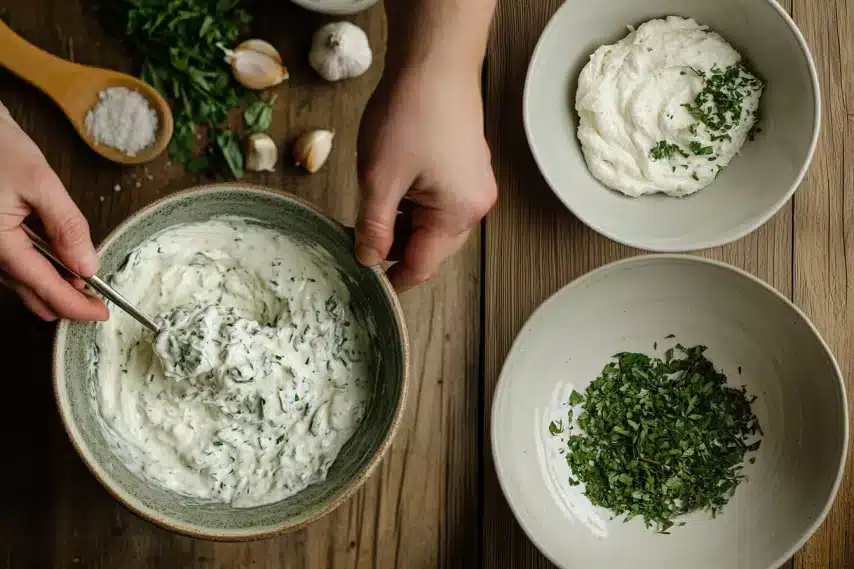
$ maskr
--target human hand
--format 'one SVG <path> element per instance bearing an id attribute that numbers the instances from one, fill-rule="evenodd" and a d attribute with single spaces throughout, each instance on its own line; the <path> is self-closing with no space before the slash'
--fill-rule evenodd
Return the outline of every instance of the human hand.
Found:
<path id="1" fill-rule="evenodd" d="M 6 109 L 0 103 L 0 282 L 15 291 L 29 309 L 42 319 L 50 321 L 63 317 L 78 320 L 107 320 L 110 314 L 102 301 L 83 292 L 83 283 L 77 280 L 70 282 L 62 278 L 50 262 L 35 249 L 21 227 L 29 213 L 36 213 L 41 219 L 52 247 L 62 261 L 81 276 L 90 277 L 98 270 L 98 258 L 91 241 L 88 223 L 46 161 L 38 148 L 13 120 Z"/>
<path id="2" fill-rule="evenodd" d="M 357 257 L 362 264 L 372 267 L 388 257 L 393 241 L 395 219 L 402 199 L 410 200 L 414 206 L 411 213 L 412 233 L 402 251 L 400 261 L 388 270 L 388 276 L 399 293 L 425 281 L 435 274 L 443 260 L 462 248 L 471 230 L 496 202 L 497 190 L 490 160 L 490 152 L 483 133 L 483 113 L 479 73 L 463 67 L 432 66 L 427 62 L 383 79 L 365 111 L 359 135 L 359 163 L 363 193 L 357 225 Z"/>

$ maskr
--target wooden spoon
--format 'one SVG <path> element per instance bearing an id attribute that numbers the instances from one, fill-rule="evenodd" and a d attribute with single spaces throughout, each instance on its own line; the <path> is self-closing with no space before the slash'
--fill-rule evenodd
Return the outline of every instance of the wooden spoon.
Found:
<path id="1" fill-rule="evenodd" d="M 57 57 L 32 45 L 10 29 L 4 22 L 0 21 L 0 64 L 45 93 L 59 106 L 70 120 L 78 133 L 92 149 L 108 160 L 126 165 L 141 164 L 152 160 L 166 148 L 173 131 L 173 119 L 170 107 L 163 97 L 148 84 L 132 76 L 111 70 L 77 64 Z M 86 115 L 97 103 L 99 92 L 106 88 L 120 86 L 135 90 L 145 97 L 158 115 L 158 131 L 154 142 L 133 156 L 129 156 L 117 149 L 101 144 L 96 144 L 87 133 L 84 122 Z"/>

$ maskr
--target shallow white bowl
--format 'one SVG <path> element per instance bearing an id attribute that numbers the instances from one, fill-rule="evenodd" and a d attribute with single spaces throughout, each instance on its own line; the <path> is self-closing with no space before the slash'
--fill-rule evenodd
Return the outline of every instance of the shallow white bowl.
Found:
<path id="1" fill-rule="evenodd" d="M 668 252 L 696 250 L 721 245 L 741 238 L 767 221 L 792 196 L 809 166 L 818 137 L 820 118 L 819 82 L 807 44 L 791 19 L 774 0 L 623 0 L 608 2 L 585 2 L 576 0 L 565 3 L 550 21 L 538 43 L 529 66 L 524 95 L 524 123 L 530 147 L 543 176 L 560 199 L 584 223 L 612 240 L 646 250 Z M 628 33 L 626 26 L 669 15 L 690 17 L 723 35 L 746 59 L 767 83 L 761 102 L 761 134 L 742 148 L 742 155 L 736 158 L 713 183 L 694 195 L 682 199 L 659 195 L 630 198 L 607 188 L 588 172 L 576 134 L 578 119 L 574 106 L 578 75 L 597 47 L 617 41 Z"/>
<path id="2" fill-rule="evenodd" d="M 560 290 L 535 312 L 517 338 L 503 368 L 492 405 L 491 442 L 499 482 L 516 518 L 533 543 L 560 568 L 572 569 L 776 569 L 802 546 L 825 518 L 841 482 L 848 439 L 848 421 L 844 385 L 838 365 L 815 328 L 797 308 L 763 282 L 727 265 L 690 257 L 672 255 L 634 258 L 597 269 Z M 588 502 L 580 487 L 570 487 L 561 438 L 548 434 L 549 421 L 567 417 L 565 403 L 573 387 L 581 393 L 616 352 L 633 351 L 660 355 L 675 343 L 709 346 L 706 355 L 734 386 L 746 385 L 749 393 L 759 396 L 752 406 L 765 433 L 754 464 L 745 464 L 748 477 L 715 520 L 703 512 L 681 517 L 688 525 L 671 529 L 672 535 L 658 535 L 637 517 L 626 524 Z"/>
<path id="3" fill-rule="evenodd" d="M 292 0 L 295 4 L 312 11 L 330 15 L 351 15 L 365 10 L 376 4 L 379 0 Z"/>

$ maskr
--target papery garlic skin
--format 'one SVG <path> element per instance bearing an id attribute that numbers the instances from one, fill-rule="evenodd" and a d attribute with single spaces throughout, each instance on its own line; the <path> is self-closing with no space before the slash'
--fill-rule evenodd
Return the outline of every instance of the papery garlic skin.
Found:
<path id="1" fill-rule="evenodd" d="M 281 57 L 276 48 L 264 40 L 252 39 L 242 43 L 232 50 L 220 46 L 226 54 L 225 60 L 232 68 L 233 75 L 238 82 L 250 89 L 261 90 L 275 86 L 289 78 L 289 73 L 287 69 L 282 63 Z"/>
<path id="2" fill-rule="evenodd" d="M 367 35 L 361 28 L 349 22 L 343 21 L 326 24 L 315 32 L 309 57 L 310 64 L 321 77 L 332 82 L 360 76 L 368 70 L 372 64 L 373 56 Z"/>

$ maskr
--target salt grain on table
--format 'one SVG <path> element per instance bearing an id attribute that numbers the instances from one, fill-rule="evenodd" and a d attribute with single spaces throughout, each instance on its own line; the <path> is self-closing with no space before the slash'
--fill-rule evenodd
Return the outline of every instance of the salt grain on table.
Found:
<path id="1" fill-rule="evenodd" d="M 134 156 L 155 141 L 158 124 L 157 112 L 150 107 L 148 100 L 138 92 L 124 87 L 111 87 L 100 91 L 98 103 L 86 114 L 85 125 L 87 133 L 96 143 L 112 147 L 129 156 Z"/>

